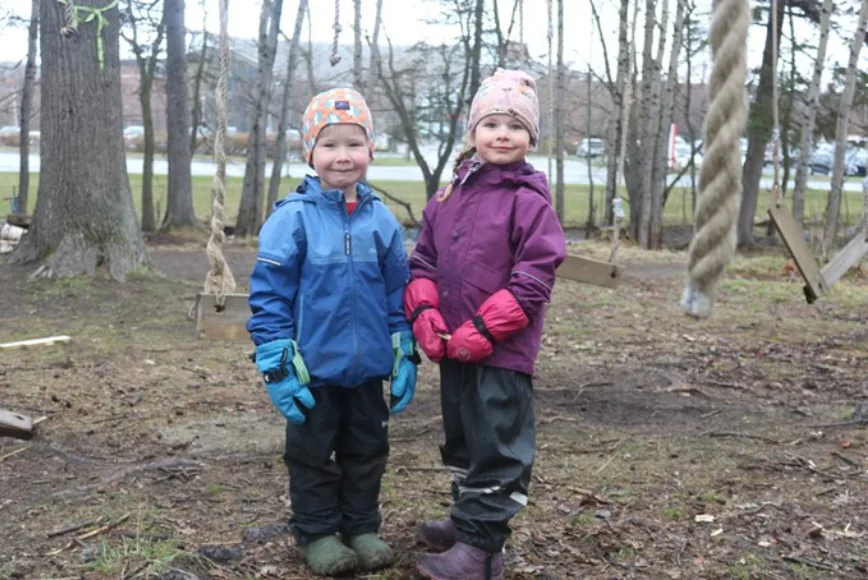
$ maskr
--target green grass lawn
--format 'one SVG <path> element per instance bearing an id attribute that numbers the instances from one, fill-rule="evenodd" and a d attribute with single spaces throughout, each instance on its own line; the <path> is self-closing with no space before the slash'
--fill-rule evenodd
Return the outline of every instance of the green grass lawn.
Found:
<path id="1" fill-rule="evenodd" d="M 420 181 L 384 181 L 373 184 L 412 205 L 415 217 L 420 218 L 425 202 L 424 184 Z M 589 203 L 589 187 L 584 185 L 567 185 L 565 194 L 566 202 L 566 224 L 572 226 L 583 225 L 587 218 Z M 670 195 L 664 214 L 665 224 L 670 226 L 689 223 L 692 218 L 690 191 L 677 187 Z M 204 219 L 210 214 L 212 178 L 207 176 L 193 177 L 194 207 L 197 215 Z M 242 185 L 242 178 L 227 178 L 226 223 L 232 223 L 237 215 Z M 860 192 L 845 192 L 841 224 L 852 224 L 857 222 L 861 214 L 862 196 Z M 7 198 L 12 195 L 13 187 L 17 187 L 18 173 L 0 173 L 0 216 L 8 213 L 10 207 Z M 825 207 L 826 192 L 818 190 L 809 190 L 806 195 L 806 216 L 812 220 L 821 218 Z M 154 199 L 161 210 L 165 208 L 167 176 L 157 174 L 154 178 Z M 140 212 L 141 194 L 141 175 L 129 175 L 136 210 Z M 601 207 L 605 193 L 603 185 L 596 185 L 594 193 L 597 222 L 600 223 Z M 300 180 L 299 176 L 284 179 L 281 185 L 281 196 L 295 189 Z M 33 212 L 38 184 L 39 174 L 32 174 L 29 212 Z M 406 210 L 387 200 L 389 206 L 400 220 L 407 218 Z M 763 190 L 759 203 L 758 216 L 767 203 L 768 192 Z M 630 211 L 625 203 L 625 210 Z"/>

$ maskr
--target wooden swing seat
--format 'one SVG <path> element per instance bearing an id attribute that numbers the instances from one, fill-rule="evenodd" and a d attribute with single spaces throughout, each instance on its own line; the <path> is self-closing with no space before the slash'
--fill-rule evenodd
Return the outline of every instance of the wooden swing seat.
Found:
<path id="1" fill-rule="evenodd" d="M 868 253 L 868 235 L 863 231 L 857 232 L 854 238 L 821 269 L 805 241 L 801 229 L 786 206 L 776 204 L 768 208 L 769 217 L 775 225 L 805 282 L 804 291 L 807 303 L 811 304 L 831 291 L 831 286 L 839 280 Z"/>

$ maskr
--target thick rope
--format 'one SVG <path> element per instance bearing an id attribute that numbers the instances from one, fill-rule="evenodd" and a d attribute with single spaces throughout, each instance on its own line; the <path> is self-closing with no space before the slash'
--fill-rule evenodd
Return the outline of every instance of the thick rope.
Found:
<path id="1" fill-rule="evenodd" d="M 340 24 L 340 0 L 335 0 L 335 18 L 333 27 L 334 31 L 334 35 L 332 51 L 330 58 L 330 62 L 332 66 L 336 66 L 341 61 L 341 57 L 339 54 L 339 39 L 342 28 Z"/>
<path id="2" fill-rule="evenodd" d="M 66 0 L 64 10 L 64 25 L 61 29 L 61 34 L 66 38 L 70 38 L 74 36 L 78 33 L 78 19 L 76 15 L 76 9 L 74 4 L 74 0 Z"/>
<path id="3" fill-rule="evenodd" d="M 210 265 L 210 270 L 206 277 L 204 289 L 206 293 L 215 295 L 218 308 L 222 308 L 225 301 L 225 295 L 232 292 L 237 285 L 222 252 L 223 244 L 225 240 L 224 225 L 225 182 L 226 170 L 225 138 L 227 122 L 227 85 L 229 70 L 228 7 L 228 0 L 219 0 L 220 16 L 220 72 L 217 85 L 216 94 L 218 121 L 214 144 L 214 152 L 217 169 L 213 183 L 213 203 L 210 227 L 210 237 L 207 244 L 206 250 Z"/>
<path id="4" fill-rule="evenodd" d="M 750 20 L 750 0 L 714 0 L 710 39 L 713 62 L 709 85 L 710 101 L 704 129 L 706 152 L 700 171 L 699 195 L 694 225 L 695 233 L 690 245 L 688 259 L 688 282 L 683 294 L 681 306 L 688 315 L 700 318 L 708 317 L 712 312 L 719 280 L 735 251 L 737 239 L 735 227 L 739 211 L 742 191 L 739 139 L 743 133 L 747 121 L 748 104 L 745 86 L 746 72 L 746 41 Z"/>

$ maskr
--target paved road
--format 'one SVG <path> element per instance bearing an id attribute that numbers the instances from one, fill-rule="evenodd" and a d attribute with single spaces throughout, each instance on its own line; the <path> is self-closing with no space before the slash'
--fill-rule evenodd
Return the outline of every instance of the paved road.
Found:
<path id="1" fill-rule="evenodd" d="M 369 168 L 368 177 L 371 181 L 422 181 L 422 171 L 417 166 L 379 166 L 375 164 Z M 565 161 L 565 184 L 589 184 L 588 172 L 585 162 L 576 158 L 570 158 Z M 18 172 L 19 158 L 18 152 L 0 152 L 0 172 Z M 209 176 L 214 174 L 215 166 L 213 162 L 194 159 L 191 169 L 193 175 Z M 143 162 L 141 157 L 127 157 L 127 167 L 129 174 L 141 174 Z M 244 177 L 244 163 L 234 162 L 227 165 L 227 176 Z M 592 174 L 594 182 L 599 185 L 605 183 L 606 175 L 605 167 L 593 167 Z M 166 159 L 156 159 L 154 165 L 154 170 L 157 175 L 167 175 L 168 165 Z M 308 167 L 299 163 L 291 163 L 288 174 L 298 176 L 310 171 Z M 528 158 L 541 171 L 547 171 L 547 158 L 538 156 Z M 808 181 L 808 188 L 822 190 L 829 188 L 828 181 Z M 30 171 L 39 172 L 39 154 L 30 154 Z M 861 191 L 861 185 L 857 182 L 845 182 L 844 187 L 845 191 Z M 762 178 L 761 188 L 770 188 L 773 182 L 768 178 Z M 689 175 L 680 179 L 679 186 L 690 187 Z M 270 176 L 271 164 L 267 163 L 266 172 Z"/>

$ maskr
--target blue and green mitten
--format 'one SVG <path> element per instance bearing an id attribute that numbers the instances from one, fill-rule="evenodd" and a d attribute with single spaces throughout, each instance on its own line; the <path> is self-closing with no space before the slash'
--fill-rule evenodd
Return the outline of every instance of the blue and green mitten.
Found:
<path id="1" fill-rule="evenodd" d="M 390 410 L 392 414 L 396 414 L 404 410 L 414 397 L 417 379 L 417 366 L 421 361 L 416 349 L 416 342 L 411 331 L 404 331 L 392 334 L 392 343 L 395 359 L 392 373 Z"/>
<path id="2" fill-rule="evenodd" d="M 310 381 L 310 376 L 295 342 L 288 339 L 281 339 L 259 345 L 256 349 L 255 360 L 258 369 L 262 376 L 269 394 L 274 405 L 287 420 L 297 425 L 303 424 L 306 419 L 306 414 L 316 403 L 307 385 Z"/>

